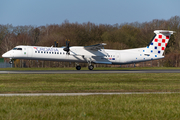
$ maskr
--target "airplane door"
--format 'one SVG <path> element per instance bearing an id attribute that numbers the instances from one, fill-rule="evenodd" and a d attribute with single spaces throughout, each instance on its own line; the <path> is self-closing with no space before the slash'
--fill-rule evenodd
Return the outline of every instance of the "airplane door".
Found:
<path id="1" fill-rule="evenodd" d="M 120 62 L 120 53 L 116 53 L 115 59 L 116 57 L 116 62 Z"/>
<path id="2" fill-rule="evenodd" d="M 28 57 L 32 57 L 33 50 L 30 46 L 28 49 L 27 47 L 27 53 L 26 53 Z"/>
<path id="3" fill-rule="evenodd" d="M 22 51 L 23 56 L 27 57 L 27 48 L 23 48 L 23 53 Z"/>

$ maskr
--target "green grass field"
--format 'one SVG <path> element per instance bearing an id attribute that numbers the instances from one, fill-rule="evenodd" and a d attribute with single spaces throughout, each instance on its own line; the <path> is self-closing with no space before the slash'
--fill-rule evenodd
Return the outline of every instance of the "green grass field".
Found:
<path id="1" fill-rule="evenodd" d="M 35 92 L 41 93 L 50 92 L 54 93 L 59 92 L 110 92 L 127 92 L 131 91 L 138 92 L 151 92 L 155 91 L 160 92 L 165 92 L 169 91 L 174 92 L 180 92 L 180 73 L 147 73 L 149 74 L 143 73 L 145 74 L 137 73 L 134 73 L 130 74 L 0 74 L 0 93 L 37 93 Z"/>
<path id="2" fill-rule="evenodd" d="M 87 119 L 98 119 L 102 120 L 107 119 L 160 119 L 167 120 L 172 119 L 176 120 L 180 119 L 180 94 L 176 93 L 172 94 L 144 94 L 122 95 L 103 95 L 81 96 L 60 96 L 62 97 L 54 96 L 24 96 L 0 97 L 0 119 L 6 119 L 10 120 L 19 119 L 23 120 L 28 119 L 33 119 L 37 120 L 42 119 L 54 119 L 52 120 L 61 119 L 68 119 L 72 120 Z M 65 93 L 74 92 L 133 92 L 164 92 L 168 91 L 175 92 L 180 92 L 180 73 L 134 73 L 130 74 L 0 74 L 0 93 L 48 93 L 67 92 Z"/>
<path id="3" fill-rule="evenodd" d="M 135 94 L 137 95 L 112 95 L 78 96 L 71 96 L 61 97 L 53 96 L 55 97 L 50 96 L 28 97 L 22 97 L 18 96 L 14 97 L 0 97 L 0 119 L 9 119 L 7 120 L 22 119 L 26 120 L 29 119 L 33 119 L 37 120 L 44 119 L 42 120 L 49 119 L 57 120 L 61 119 L 76 120 L 82 119 L 91 120 L 97 119 L 101 120 L 112 119 L 112 120 L 117 119 L 136 119 L 134 120 L 144 119 L 157 120 L 155 119 L 172 120 L 176 120 L 180 119 L 180 94 L 147 94 L 141 95 Z"/>

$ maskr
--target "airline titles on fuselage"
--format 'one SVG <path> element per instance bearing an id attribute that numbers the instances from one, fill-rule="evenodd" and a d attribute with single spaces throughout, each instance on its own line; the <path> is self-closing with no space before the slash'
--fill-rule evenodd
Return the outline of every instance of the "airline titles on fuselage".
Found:
<path id="1" fill-rule="evenodd" d="M 44 47 L 34 47 L 34 49 L 38 50 L 36 51 L 40 51 L 49 52 L 47 51 L 54 52 L 58 52 L 60 51 L 56 48 L 50 48 L 46 47 L 48 48 Z"/>

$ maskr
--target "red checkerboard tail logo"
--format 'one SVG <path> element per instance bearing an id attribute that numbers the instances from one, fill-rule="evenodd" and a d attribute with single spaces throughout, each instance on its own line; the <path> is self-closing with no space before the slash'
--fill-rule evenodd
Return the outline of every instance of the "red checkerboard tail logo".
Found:
<path id="1" fill-rule="evenodd" d="M 154 54 L 158 56 L 163 56 L 163 54 L 170 38 L 171 34 L 173 34 L 174 31 L 160 30 L 156 30 L 154 31 L 155 35 L 147 47 L 147 51 L 148 49 L 149 53 Z"/>

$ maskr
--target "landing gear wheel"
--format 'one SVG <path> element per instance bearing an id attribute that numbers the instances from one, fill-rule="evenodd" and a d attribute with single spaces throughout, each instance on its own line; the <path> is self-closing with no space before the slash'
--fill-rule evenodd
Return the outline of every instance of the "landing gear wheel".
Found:
<path id="1" fill-rule="evenodd" d="M 13 62 L 14 61 L 9 61 L 9 64 L 12 64 Z"/>
<path id="2" fill-rule="evenodd" d="M 81 69 L 81 66 L 76 66 L 76 69 L 79 70 Z"/>
<path id="3" fill-rule="evenodd" d="M 93 70 L 94 66 L 93 65 L 89 65 L 88 68 L 89 70 Z"/>

